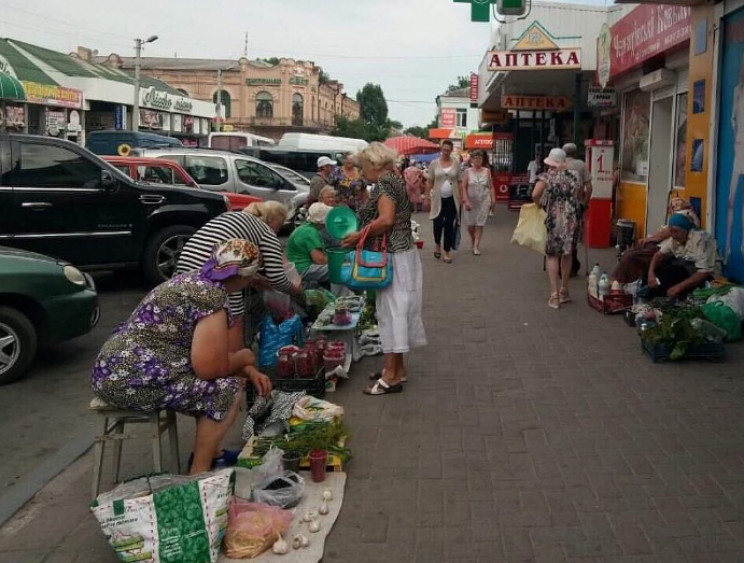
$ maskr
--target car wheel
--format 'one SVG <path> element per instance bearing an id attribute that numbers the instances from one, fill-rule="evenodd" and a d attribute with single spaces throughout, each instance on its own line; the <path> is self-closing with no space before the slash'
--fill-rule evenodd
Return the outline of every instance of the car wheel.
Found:
<path id="1" fill-rule="evenodd" d="M 36 330 L 30 320 L 18 310 L 6 307 L 0 307 L 0 384 L 5 384 L 15 381 L 23 375 L 35 356 L 38 342 Z"/>
<path id="2" fill-rule="evenodd" d="M 142 267 L 145 275 L 149 282 L 158 285 L 173 276 L 182 250 L 187 241 L 197 231 L 192 227 L 185 225 L 169 226 L 157 232 L 150 238 L 145 248 Z"/>
<path id="3" fill-rule="evenodd" d="M 292 220 L 293 228 L 297 228 L 305 222 L 307 218 L 307 209 L 303 207 L 297 209 Z"/>

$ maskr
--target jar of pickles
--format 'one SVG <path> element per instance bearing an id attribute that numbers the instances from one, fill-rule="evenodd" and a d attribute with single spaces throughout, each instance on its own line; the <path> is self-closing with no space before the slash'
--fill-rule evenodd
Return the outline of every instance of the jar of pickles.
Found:
<path id="1" fill-rule="evenodd" d="M 276 368 L 276 377 L 279 379 L 293 379 L 295 376 L 295 362 L 293 353 L 287 351 L 279 353 Z"/>
<path id="2" fill-rule="evenodd" d="M 311 379 L 315 374 L 315 362 L 314 353 L 307 349 L 301 349 L 295 356 L 296 377 L 304 379 Z"/>

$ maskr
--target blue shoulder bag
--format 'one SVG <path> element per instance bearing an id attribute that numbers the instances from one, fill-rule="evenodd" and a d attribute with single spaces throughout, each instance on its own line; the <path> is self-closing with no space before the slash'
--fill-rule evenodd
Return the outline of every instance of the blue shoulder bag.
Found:
<path id="1" fill-rule="evenodd" d="M 345 258 L 342 267 L 341 274 L 346 286 L 355 290 L 377 290 L 385 288 L 393 281 L 393 266 L 387 251 L 387 235 L 383 236 L 381 251 L 364 250 L 364 244 L 367 238 L 369 230 L 369 226 L 364 229 L 355 250 L 348 253 Z"/>

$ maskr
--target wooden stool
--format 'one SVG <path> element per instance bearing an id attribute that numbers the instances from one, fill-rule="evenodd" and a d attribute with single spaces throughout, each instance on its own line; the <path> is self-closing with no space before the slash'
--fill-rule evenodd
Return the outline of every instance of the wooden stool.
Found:
<path id="1" fill-rule="evenodd" d="M 167 410 L 147 411 L 134 411 L 122 409 L 109 405 L 99 398 L 93 398 L 90 403 L 88 409 L 97 412 L 102 431 L 95 439 L 93 454 L 93 469 L 92 496 L 94 500 L 99 493 L 105 443 L 113 440 L 114 450 L 113 468 L 114 474 L 114 482 L 118 484 L 123 441 L 132 438 L 141 438 L 141 435 L 124 433 L 125 424 L 147 423 L 149 426 L 153 457 L 153 472 L 162 472 L 161 437 L 162 432 L 168 431 L 171 454 L 171 469 L 175 469 L 175 473 L 180 473 L 180 458 L 177 429 L 177 420 L 175 411 Z"/>

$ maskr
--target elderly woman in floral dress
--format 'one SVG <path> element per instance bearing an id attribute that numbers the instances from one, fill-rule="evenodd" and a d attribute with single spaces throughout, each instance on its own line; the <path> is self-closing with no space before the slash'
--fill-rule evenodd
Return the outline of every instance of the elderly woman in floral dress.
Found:
<path id="1" fill-rule="evenodd" d="M 228 332 L 232 322 L 227 299 L 229 294 L 240 291 L 251 283 L 261 264 L 261 255 L 255 243 L 240 239 L 232 239 L 216 245 L 210 258 L 200 270 L 183 273 L 154 288 L 140 303 L 127 321 L 120 326 L 101 349 L 92 372 L 92 389 L 96 395 L 111 405 L 125 409 L 146 411 L 168 409 L 197 418 L 191 475 L 209 470 L 214 458 L 221 457 L 220 443 L 237 416 L 239 400 L 246 381 L 250 381 L 262 396 L 271 390 L 270 379 L 256 370 L 253 352 L 247 349 L 230 352 Z"/>

